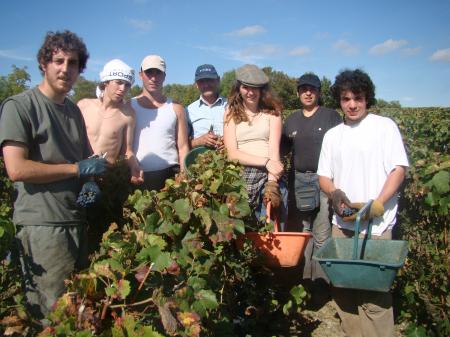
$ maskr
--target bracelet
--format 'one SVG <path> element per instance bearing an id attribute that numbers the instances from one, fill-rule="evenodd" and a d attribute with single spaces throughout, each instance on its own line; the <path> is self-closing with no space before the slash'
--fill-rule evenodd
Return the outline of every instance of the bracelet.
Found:
<path id="1" fill-rule="evenodd" d="M 270 160 L 270 158 L 267 158 L 264 164 L 265 169 L 267 165 Z"/>

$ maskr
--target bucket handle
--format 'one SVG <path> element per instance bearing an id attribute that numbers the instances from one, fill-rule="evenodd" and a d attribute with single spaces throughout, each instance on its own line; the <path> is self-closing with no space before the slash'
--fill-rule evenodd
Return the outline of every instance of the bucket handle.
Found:
<path id="1" fill-rule="evenodd" d="M 269 224 L 270 224 L 271 216 L 271 209 L 272 209 L 271 205 L 271 201 L 269 201 L 266 206 L 266 223 Z M 275 233 L 279 232 L 279 220 L 277 215 L 275 213 L 274 216 L 274 231 Z"/>
<path id="2" fill-rule="evenodd" d="M 359 210 L 357 214 L 355 223 L 354 232 L 353 256 L 353 260 L 357 260 L 357 255 L 359 238 L 360 222 L 362 218 L 366 213 L 370 211 L 370 208 L 373 202 L 372 198 L 371 200 L 368 201 L 364 207 Z M 371 228 L 372 222 L 373 221 L 369 220 L 367 231 L 367 238 L 370 239 L 371 237 Z"/>

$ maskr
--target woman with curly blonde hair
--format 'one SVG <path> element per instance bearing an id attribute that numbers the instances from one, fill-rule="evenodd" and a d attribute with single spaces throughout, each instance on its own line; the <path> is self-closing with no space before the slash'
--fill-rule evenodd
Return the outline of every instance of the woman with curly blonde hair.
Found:
<path id="1" fill-rule="evenodd" d="M 265 73 L 255 65 L 244 65 L 236 70 L 236 81 L 228 98 L 228 103 L 224 117 L 224 142 L 229 159 L 237 161 L 245 166 L 243 179 L 246 181 L 250 205 L 255 214 L 259 218 L 265 214 L 264 203 L 270 200 L 273 208 L 277 208 L 280 214 L 280 221 L 283 228 L 287 210 L 287 191 L 284 184 L 280 180 L 283 173 L 283 165 L 280 160 L 280 143 L 282 128 L 282 122 L 281 117 L 282 105 L 279 99 L 274 96 L 269 86 L 269 79 Z"/>

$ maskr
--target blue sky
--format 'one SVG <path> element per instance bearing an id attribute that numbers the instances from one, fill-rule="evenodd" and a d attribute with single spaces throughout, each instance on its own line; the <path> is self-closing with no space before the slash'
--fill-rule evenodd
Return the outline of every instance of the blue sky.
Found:
<path id="1" fill-rule="evenodd" d="M 294 77 L 312 71 L 333 81 L 340 69 L 360 67 L 369 73 L 376 86 L 377 97 L 387 100 L 398 100 L 404 106 L 450 106 L 450 0 L 382 0 L 372 1 L 338 0 L 307 1 L 301 0 L 216 1 L 190 0 L 97 0 L 58 1 L 50 0 L 2 0 L 0 18 L 0 75 L 8 75 L 13 64 L 20 67 L 27 66 L 34 86 L 41 80 L 35 57 L 47 31 L 70 29 L 83 38 L 91 55 L 84 76 L 95 81 L 104 64 L 114 58 L 119 58 L 138 70 L 141 61 L 147 54 L 158 54 L 165 58 L 167 65 L 166 83 L 192 84 L 196 66 L 203 63 L 213 63 L 220 74 L 248 63 L 271 67 Z"/>

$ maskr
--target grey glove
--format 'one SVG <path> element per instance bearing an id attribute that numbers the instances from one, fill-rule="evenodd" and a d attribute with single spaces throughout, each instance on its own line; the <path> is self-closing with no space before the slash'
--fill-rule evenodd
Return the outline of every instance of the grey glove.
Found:
<path id="1" fill-rule="evenodd" d="M 342 212 L 345 207 L 346 206 L 350 207 L 351 203 L 346 195 L 342 190 L 338 189 L 335 189 L 331 194 L 332 205 L 334 210 L 338 216 L 342 217 L 343 216 Z"/>
<path id="2" fill-rule="evenodd" d="M 106 159 L 98 156 L 94 156 L 80 161 L 77 163 L 79 172 L 79 177 L 81 178 L 93 176 L 99 176 L 105 173 L 105 172 L 107 168 L 107 163 Z"/>

